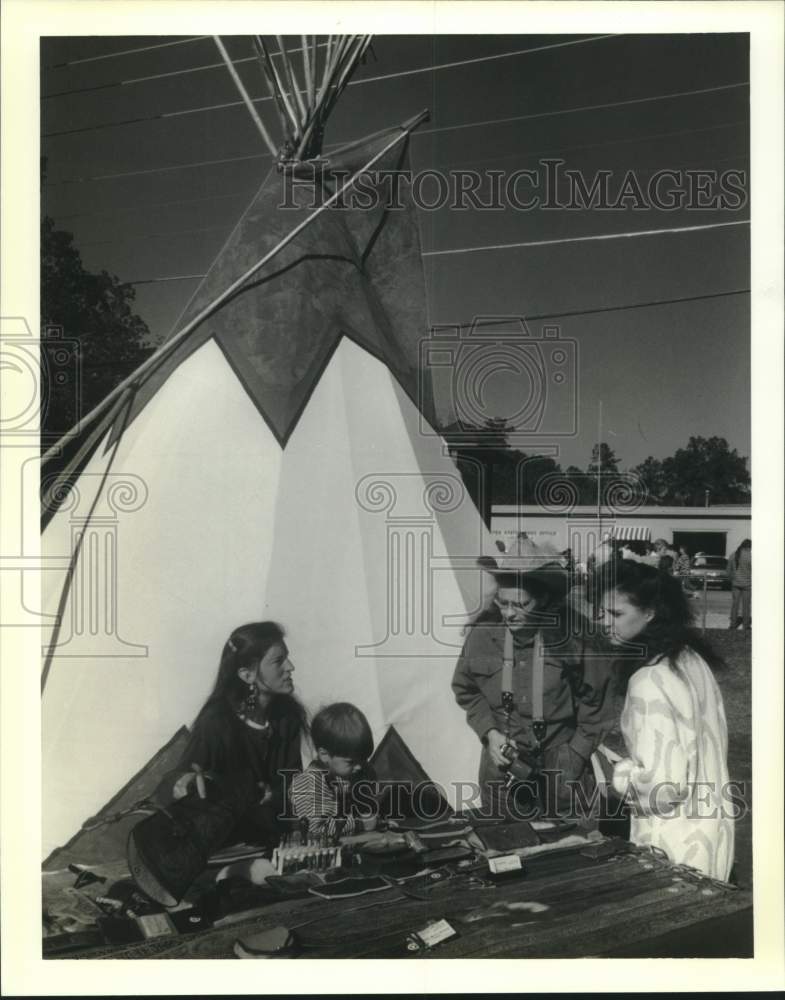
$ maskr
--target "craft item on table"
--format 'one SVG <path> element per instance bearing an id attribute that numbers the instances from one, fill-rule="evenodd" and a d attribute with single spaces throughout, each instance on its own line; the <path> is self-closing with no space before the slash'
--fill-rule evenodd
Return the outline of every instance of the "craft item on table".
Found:
<path id="1" fill-rule="evenodd" d="M 274 848 L 272 859 L 272 865 L 276 875 L 281 875 L 293 873 L 301 870 L 324 871 L 341 867 L 342 862 L 341 847 L 290 846 Z"/>
<path id="2" fill-rule="evenodd" d="M 269 852 L 269 848 L 258 845 L 240 843 L 225 847 L 211 855 L 208 861 L 208 867 L 224 867 L 241 861 L 258 858 Z"/>
<path id="3" fill-rule="evenodd" d="M 483 828 L 472 833 L 469 842 L 488 856 L 495 854 L 508 854 L 521 848 L 540 844 L 540 838 L 533 828 L 533 824 L 524 821 Z"/>
<path id="4" fill-rule="evenodd" d="M 171 918 L 166 912 L 161 913 L 144 915 L 136 917 L 136 922 L 144 938 L 148 939 L 166 936 L 171 936 L 176 934 L 177 930 Z"/>
<path id="5" fill-rule="evenodd" d="M 331 883 L 309 888 L 309 894 L 328 899 L 336 899 L 347 898 L 385 890 L 392 887 L 390 883 L 381 877 L 361 877 L 351 876 Z"/>
<path id="6" fill-rule="evenodd" d="M 495 881 L 501 881 L 519 877 L 523 875 L 525 870 L 521 856 L 514 853 L 512 854 L 500 854 L 487 859 L 489 877 Z"/>
<path id="7" fill-rule="evenodd" d="M 367 831 L 367 832 L 346 836 L 341 839 L 342 846 L 351 848 L 365 853 L 376 854 L 386 854 L 404 851 L 408 847 L 410 833 L 405 834 L 392 832 Z"/>
<path id="8" fill-rule="evenodd" d="M 408 935 L 406 939 L 407 950 L 414 952 L 429 950 L 444 942 L 457 936 L 457 932 L 446 919 L 440 919 L 429 923 L 419 930 Z"/>
<path id="9" fill-rule="evenodd" d="M 442 863 L 448 861 L 459 861 L 473 856 L 473 849 L 465 843 L 432 850 L 427 850 L 418 855 L 418 860 L 424 864 Z"/>
<path id="10" fill-rule="evenodd" d="M 468 823 L 468 819 L 464 816 L 450 816 L 429 820 L 421 819 L 417 817 L 404 817 L 386 821 L 389 829 L 402 831 L 411 830 L 421 833 L 428 832 L 442 832 L 457 828 L 464 828 Z"/>
<path id="11" fill-rule="evenodd" d="M 271 875 L 266 882 L 266 887 L 272 890 L 279 896 L 286 899 L 301 898 L 307 896 L 310 888 L 317 887 L 323 884 L 325 880 L 324 875 L 314 871 L 304 871 L 291 875 Z"/>
<path id="12" fill-rule="evenodd" d="M 80 889 L 95 882 L 106 883 L 106 878 L 96 874 L 84 866 L 77 864 L 69 864 L 67 867 L 69 871 L 73 873 L 77 876 L 73 888 Z"/>
<path id="13" fill-rule="evenodd" d="M 297 945 L 297 939 L 293 932 L 281 925 L 253 934 L 249 934 L 234 942 L 233 951 L 238 958 L 245 959 L 265 959 L 279 957 L 287 957 L 293 954 Z"/>
<path id="14" fill-rule="evenodd" d="M 216 882 L 231 878 L 245 879 L 255 885 L 262 885 L 266 884 L 267 877 L 277 873 L 275 865 L 267 858 L 256 858 L 240 861 L 227 865 L 216 874 Z"/>

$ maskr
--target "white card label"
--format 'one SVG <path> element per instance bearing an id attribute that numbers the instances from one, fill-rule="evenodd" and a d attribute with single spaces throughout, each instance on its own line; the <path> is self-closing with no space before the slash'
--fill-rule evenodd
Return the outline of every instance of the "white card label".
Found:
<path id="1" fill-rule="evenodd" d="M 523 866 L 521 856 L 514 854 L 489 858 L 488 862 L 490 873 L 497 874 L 521 870 Z"/>
<path id="2" fill-rule="evenodd" d="M 138 916 L 136 919 L 137 924 L 146 939 L 170 935 L 176 933 L 176 929 L 168 914 L 163 913 Z"/>
<path id="3" fill-rule="evenodd" d="M 443 919 L 428 925 L 417 933 L 417 936 L 426 947 L 432 947 L 456 935 L 456 931 L 452 927 L 446 920 Z"/>

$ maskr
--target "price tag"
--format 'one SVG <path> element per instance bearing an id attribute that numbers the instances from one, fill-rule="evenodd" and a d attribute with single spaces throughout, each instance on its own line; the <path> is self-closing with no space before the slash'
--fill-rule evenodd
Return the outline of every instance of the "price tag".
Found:
<path id="1" fill-rule="evenodd" d="M 176 927 L 167 913 L 143 915 L 136 917 L 136 922 L 146 939 L 171 935 L 178 933 Z"/>
<path id="2" fill-rule="evenodd" d="M 523 867 L 522 860 L 520 856 L 516 854 L 511 854 L 488 858 L 489 871 L 493 874 L 499 874 L 516 871 L 520 871 Z"/>
<path id="3" fill-rule="evenodd" d="M 431 948 L 458 934 L 444 918 L 428 925 L 416 933 L 416 936 L 425 948 Z"/>

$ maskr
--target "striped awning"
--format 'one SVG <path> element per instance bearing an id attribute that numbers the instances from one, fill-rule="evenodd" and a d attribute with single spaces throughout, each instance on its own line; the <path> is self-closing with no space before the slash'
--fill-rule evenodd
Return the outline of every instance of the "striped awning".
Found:
<path id="1" fill-rule="evenodd" d="M 611 531 L 611 537 L 621 540 L 634 540 L 651 541 L 651 532 L 650 527 L 629 525 L 615 526 Z"/>

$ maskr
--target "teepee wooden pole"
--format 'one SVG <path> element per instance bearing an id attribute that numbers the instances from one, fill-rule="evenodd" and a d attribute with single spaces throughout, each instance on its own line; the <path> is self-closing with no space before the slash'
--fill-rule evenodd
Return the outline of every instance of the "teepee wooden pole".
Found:
<path id="1" fill-rule="evenodd" d="M 305 84 L 306 94 L 308 101 L 309 109 L 312 109 L 313 99 L 313 79 L 311 65 L 311 55 L 309 41 L 307 35 L 301 35 L 301 46 L 303 69 Z"/>
<path id="2" fill-rule="evenodd" d="M 368 171 L 387 153 L 407 137 L 413 129 L 428 117 L 428 111 L 424 110 L 398 128 L 398 133 L 364 165 L 360 168 L 325 201 L 239 278 L 202 310 L 166 343 L 162 345 L 132 373 L 117 386 L 73 428 L 61 437 L 42 457 L 42 465 L 59 455 L 62 448 L 77 436 L 101 414 L 111 407 L 122 393 L 154 369 L 208 317 L 247 282 L 256 273 L 299 235 L 306 227 L 334 204 L 356 181 L 361 175 Z"/>
<path id="3" fill-rule="evenodd" d="M 299 83 L 295 75 L 294 68 L 290 61 L 281 36 L 276 36 L 276 38 L 279 48 L 285 75 L 289 89 L 300 113 L 300 125 L 304 126 L 307 115 L 306 109 L 300 91 Z"/>
<path id="4" fill-rule="evenodd" d="M 311 91 L 309 97 L 312 108 L 315 100 L 318 69 L 318 50 L 319 48 L 317 35 L 312 35 L 311 40 L 312 49 L 311 56 L 312 75 L 311 84 Z"/>
<path id="5" fill-rule="evenodd" d="M 283 106 L 291 122 L 294 141 L 299 140 L 300 132 L 300 123 L 298 117 L 287 96 L 279 72 L 262 36 L 256 36 L 264 54 L 265 60 L 265 64 L 268 68 L 273 82 Z"/>
<path id="6" fill-rule="evenodd" d="M 213 38 L 217 47 L 238 90 L 240 95 L 260 133 L 263 140 L 274 158 L 277 154 L 277 149 L 258 113 L 233 64 L 230 57 L 219 36 L 214 34 Z"/>

